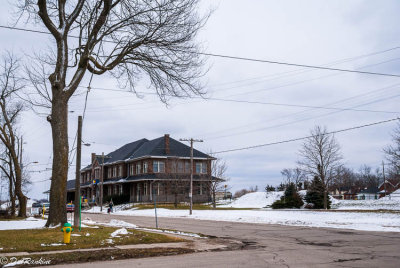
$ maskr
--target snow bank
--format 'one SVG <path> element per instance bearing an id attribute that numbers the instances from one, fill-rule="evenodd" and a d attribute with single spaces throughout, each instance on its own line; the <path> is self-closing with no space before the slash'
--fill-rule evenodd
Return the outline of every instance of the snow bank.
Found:
<path id="1" fill-rule="evenodd" d="M 256 223 L 275 224 L 297 226 L 320 227 L 374 231 L 383 231 L 400 232 L 400 215 L 396 213 L 383 213 L 371 212 L 365 213 L 355 212 L 323 211 L 301 210 L 296 209 L 292 210 L 272 210 L 268 209 L 262 210 L 194 210 L 192 215 L 190 216 L 187 210 L 179 210 L 157 209 L 157 213 L 159 217 L 188 218 L 203 220 L 223 221 Z M 154 208 L 147 210 L 130 210 L 114 213 L 117 215 L 143 216 L 154 216 Z"/>
<path id="2" fill-rule="evenodd" d="M 249 193 L 235 200 L 229 204 L 221 205 L 217 207 L 220 207 L 244 208 L 263 208 L 269 206 L 283 195 L 283 191 L 278 191 L 280 192 L 257 192 Z"/>
<path id="3" fill-rule="evenodd" d="M 46 220 L 33 218 L 34 217 L 30 217 L 28 218 L 23 220 L 7 221 L 0 221 L 0 230 L 8 230 L 27 229 L 37 229 L 42 228 L 45 226 Z"/>
<path id="4" fill-rule="evenodd" d="M 331 207 L 332 205 L 332 209 L 343 210 L 400 210 L 400 199 L 393 199 L 393 197 L 390 201 L 388 198 L 380 198 L 382 199 L 372 200 L 342 200 L 330 199 L 333 201 Z"/>

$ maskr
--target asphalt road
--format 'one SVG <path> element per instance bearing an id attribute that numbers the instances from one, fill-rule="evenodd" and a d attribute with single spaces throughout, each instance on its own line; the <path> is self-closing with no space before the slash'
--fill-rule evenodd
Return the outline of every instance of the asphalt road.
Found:
<path id="1" fill-rule="evenodd" d="M 97 263 L 79 264 L 74 267 L 164 267 L 400 267 L 400 233 L 355 231 L 342 229 L 314 228 L 261 224 L 194 220 L 182 218 L 159 218 L 159 227 L 164 228 L 205 234 L 219 237 L 232 238 L 242 241 L 248 245 L 245 249 L 230 251 L 197 253 L 184 255 L 163 257 L 123 260 Z M 87 214 L 82 217 L 88 217 L 96 221 L 108 221 L 112 219 L 118 219 L 144 227 L 154 227 L 154 218 L 150 217 Z"/>

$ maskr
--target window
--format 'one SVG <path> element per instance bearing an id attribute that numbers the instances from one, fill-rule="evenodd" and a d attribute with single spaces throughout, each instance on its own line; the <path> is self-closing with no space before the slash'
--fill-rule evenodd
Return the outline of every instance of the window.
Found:
<path id="1" fill-rule="evenodd" d="M 160 161 L 154 161 L 153 164 L 153 172 L 156 173 L 161 173 L 165 172 L 165 166 L 164 162 Z"/>
<path id="2" fill-rule="evenodd" d="M 184 162 L 180 161 L 178 163 L 178 171 L 176 172 L 180 173 L 184 173 Z"/>
<path id="3" fill-rule="evenodd" d="M 134 164 L 130 164 L 129 166 L 130 168 L 130 172 L 129 170 L 130 175 L 134 175 Z"/>
<path id="4" fill-rule="evenodd" d="M 118 185 L 118 194 L 121 195 L 123 194 L 123 189 L 122 185 Z"/>
<path id="5" fill-rule="evenodd" d="M 200 174 L 204 174 L 207 173 L 207 164 L 203 162 L 197 162 L 196 165 L 196 173 Z"/>
<path id="6" fill-rule="evenodd" d="M 122 166 L 121 164 L 118 168 L 118 176 L 122 176 Z"/>
<path id="7" fill-rule="evenodd" d="M 190 173 L 191 169 L 190 171 L 190 161 L 185 161 L 185 171 L 186 173 Z"/>
<path id="8" fill-rule="evenodd" d="M 117 176 L 116 171 L 117 173 L 117 168 L 115 166 L 111 169 L 113 170 L 112 173 L 112 177 L 116 177 Z"/>
<path id="9" fill-rule="evenodd" d="M 136 174 L 141 174 L 141 165 L 140 164 L 136 164 Z"/>
<path id="10" fill-rule="evenodd" d="M 143 173 L 147 173 L 148 171 L 148 164 L 149 163 L 145 162 L 143 164 Z"/>
<path id="11" fill-rule="evenodd" d="M 110 168 L 108 168 L 108 178 L 111 178 L 112 176 L 112 169 Z"/>
<path id="12" fill-rule="evenodd" d="M 144 195 L 148 195 L 148 187 L 147 183 L 144 183 Z"/>

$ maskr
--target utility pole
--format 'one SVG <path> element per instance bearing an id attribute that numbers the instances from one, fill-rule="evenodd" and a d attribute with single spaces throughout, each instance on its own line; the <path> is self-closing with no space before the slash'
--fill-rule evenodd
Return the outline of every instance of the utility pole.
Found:
<path id="1" fill-rule="evenodd" d="M 196 142 L 203 142 L 203 140 L 200 140 L 191 138 L 189 139 L 180 139 L 180 141 L 190 141 L 191 148 L 190 155 L 190 172 L 191 170 L 190 179 L 190 190 L 189 194 L 190 204 L 190 215 L 192 215 L 193 199 L 193 143 Z"/>
<path id="2" fill-rule="evenodd" d="M 102 161 L 101 172 L 101 176 L 100 193 L 100 210 L 102 213 L 103 201 L 103 188 L 104 172 L 104 161 L 105 155 L 104 157 L 104 152 L 102 152 Z"/>
<path id="3" fill-rule="evenodd" d="M 385 198 L 387 194 L 386 189 L 386 183 L 385 170 L 384 161 L 382 161 L 383 174 L 384 184 Z M 389 198 L 390 200 L 390 197 Z"/>
<path id="4" fill-rule="evenodd" d="M 74 226 L 78 226 L 78 222 L 80 227 L 80 219 L 81 215 L 80 214 L 81 209 L 80 198 L 81 200 L 80 191 L 80 180 L 81 158 L 81 154 L 82 134 L 82 116 L 78 116 L 78 123 L 77 144 L 76 165 L 76 169 L 75 190 L 74 211 Z"/>

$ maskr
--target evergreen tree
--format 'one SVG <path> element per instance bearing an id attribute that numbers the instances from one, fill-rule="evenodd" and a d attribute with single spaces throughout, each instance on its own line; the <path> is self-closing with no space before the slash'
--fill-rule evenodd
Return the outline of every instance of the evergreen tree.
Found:
<path id="1" fill-rule="evenodd" d="M 274 187 L 271 185 L 267 185 L 265 188 L 266 192 L 268 192 L 275 191 L 275 187 Z"/>
<path id="2" fill-rule="evenodd" d="M 290 183 L 286 189 L 284 195 L 285 196 L 282 196 L 280 200 L 275 201 L 272 205 L 273 210 L 274 209 L 281 208 L 300 208 L 304 203 L 302 199 L 298 193 L 296 189 L 296 187 L 294 183 Z"/>
<path id="3" fill-rule="evenodd" d="M 308 188 L 307 193 L 305 197 L 305 201 L 309 204 L 313 204 L 311 208 L 318 209 L 323 209 L 324 207 L 324 198 L 325 186 L 321 180 L 318 176 L 315 176 Z M 328 197 L 327 202 L 327 207 L 329 210 L 331 203 L 331 202 Z"/>

